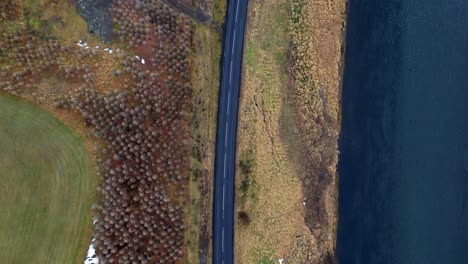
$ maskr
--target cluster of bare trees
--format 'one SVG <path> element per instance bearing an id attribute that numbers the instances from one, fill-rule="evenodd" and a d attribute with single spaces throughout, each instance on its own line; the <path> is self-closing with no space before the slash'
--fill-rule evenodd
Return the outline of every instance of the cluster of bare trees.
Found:
<path id="1" fill-rule="evenodd" d="M 102 183 L 98 190 L 102 193 L 101 203 L 97 206 L 100 215 L 96 227 L 96 238 L 95 245 L 100 259 L 112 263 L 145 263 L 150 260 L 159 260 L 155 263 L 175 263 L 182 255 L 184 228 L 184 207 L 180 202 L 185 196 L 185 185 L 188 163 L 186 146 L 187 130 L 182 125 L 181 119 L 186 107 L 186 103 L 191 91 L 181 86 L 170 89 L 153 82 L 147 82 L 140 80 L 136 87 L 135 91 L 114 93 L 104 97 L 91 89 L 82 88 L 79 97 L 73 99 L 72 105 L 80 110 L 87 123 L 95 128 L 95 134 L 107 144 L 101 150 L 101 161 Z"/>
<path id="2" fill-rule="evenodd" d="M 2 0 L 4 1 L 0 1 L 0 22 L 2 21 L 6 21 L 10 20 L 15 19 L 18 17 L 20 12 L 18 4 L 14 1 L 10 0 Z"/>
<path id="3" fill-rule="evenodd" d="M 103 198 L 97 207 L 99 218 L 96 225 L 95 246 L 100 260 L 104 263 L 176 263 L 182 258 L 184 242 L 186 187 L 189 167 L 188 124 L 192 89 L 190 83 L 190 65 L 189 60 L 192 30 L 190 21 L 184 17 L 180 16 L 156 1 L 117 1 L 113 9 L 117 32 L 135 49 L 147 46 L 151 53 L 150 60 L 154 69 L 148 71 L 140 62 L 139 58 L 128 56 L 122 57 L 121 64 L 122 70 L 117 75 L 129 75 L 136 84 L 125 91 L 102 95 L 92 89 L 92 84 L 83 87 L 77 96 L 71 99 L 73 107 L 81 112 L 87 124 L 95 128 L 95 135 L 105 142 L 104 146 L 101 150 L 100 170 L 102 174 L 102 183 L 99 188 Z"/>
<path id="4" fill-rule="evenodd" d="M 58 74 L 66 79 L 73 78 L 80 78 L 88 82 L 90 81 L 91 68 L 85 63 L 80 64 L 73 62 L 67 61 L 66 57 L 74 57 L 77 62 L 84 61 L 92 57 L 94 51 L 89 49 L 79 49 L 75 48 L 71 45 L 61 45 L 57 40 L 51 39 L 41 39 L 27 32 L 21 32 L 14 34 L 3 32 L 0 39 L 0 89 L 15 95 L 20 95 L 24 87 L 35 84 L 31 77 L 41 75 L 45 72 L 50 73 L 51 68 L 56 70 Z"/>
<path id="5" fill-rule="evenodd" d="M 79 112 L 101 144 L 98 148 L 98 170 L 102 180 L 98 190 L 101 196 L 99 204 L 95 206 L 98 218 L 95 228 L 95 249 L 101 263 L 179 263 L 184 253 L 185 205 L 187 198 L 187 185 L 189 165 L 189 115 L 192 97 L 190 55 L 192 44 L 193 27 L 189 18 L 174 11 L 157 0 L 133 1 L 116 0 L 112 8 L 115 32 L 138 56 L 123 52 L 111 55 L 120 62 L 119 68 L 112 70 L 113 78 L 119 78 L 120 89 L 108 94 L 97 92 L 95 77 L 99 60 L 96 54 L 98 50 L 92 47 L 87 48 L 77 44 L 61 45 L 58 41 L 39 38 L 27 32 L 15 35 L 0 31 L 0 90 L 20 96 L 22 89 L 32 86 L 45 72 L 57 74 L 62 77 L 83 83 L 81 87 L 60 99 L 52 98 L 53 104 L 57 107 Z"/>
<path id="6" fill-rule="evenodd" d="M 153 37 L 152 34 L 154 34 L 161 39 L 173 41 L 181 37 L 190 27 L 190 22 L 184 14 L 175 12 L 170 8 L 163 4 L 158 0 L 141 0 L 131 1 L 117 0 L 112 9 L 113 19 L 116 26 L 115 31 L 122 41 L 127 40 L 132 47 L 140 45 L 146 46 Z"/>

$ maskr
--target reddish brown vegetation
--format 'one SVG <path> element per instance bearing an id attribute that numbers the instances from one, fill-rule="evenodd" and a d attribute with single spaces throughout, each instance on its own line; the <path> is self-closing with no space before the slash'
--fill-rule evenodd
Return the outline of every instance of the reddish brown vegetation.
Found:
<path id="1" fill-rule="evenodd" d="M 10 20 L 15 19 L 18 17 L 20 10 L 19 11 L 19 6 L 13 1 L 0 1 L 0 21 L 5 20 Z"/>
<path id="2" fill-rule="evenodd" d="M 146 60 L 145 65 L 133 55 L 113 54 L 113 58 L 120 61 L 121 69 L 114 69 L 112 78 L 122 79 L 113 93 L 103 94 L 96 87 L 95 73 L 100 70 L 95 50 L 80 48 L 74 45 L 62 46 L 58 41 L 40 39 L 27 32 L 14 35 L 4 32 L 0 42 L 0 63 L 2 70 L 0 77 L 0 90 L 20 96 L 42 78 L 41 73 L 53 71 L 68 81 L 81 82 L 83 86 L 67 95 L 63 94 L 54 99 L 57 107 L 81 114 L 87 126 L 93 128 L 93 135 L 103 144 L 98 148 L 99 154 L 98 163 L 102 181 L 98 189 L 101 195 L 100 202 L 94 207 L 98 211 L 94 243 L 101 263 L 180 263 L 184 254 L 185 207 L 187 196 L 187 184 L 189 164 L 189 112 L 191 108 L 191 70 L 190 55 L 192 43 L 192 24 L 188 18 L 171 10 L 157 0 L 135 1 L 116 0 L 112 10 L 117 35 L 139 56 Z"/>

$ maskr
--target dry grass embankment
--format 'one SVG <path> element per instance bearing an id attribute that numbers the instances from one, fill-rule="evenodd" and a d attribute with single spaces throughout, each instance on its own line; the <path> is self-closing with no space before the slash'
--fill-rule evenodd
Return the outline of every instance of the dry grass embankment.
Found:
<path id="1" fill-rule="evenodd" d="M 291 8 L 290 30 L 291 46 L 291 57 L 289 70 L 291 83 L 292 98 L 291 102 L 296 113 L 294 117 L 299 129 L 299 139 L 302 169 L 301 176 L 304 194 L 307 199 L 305 209 L 305 218 L 306 224 L 312 233 L 313 239 L 311 244 L 301 242 L 297 245 L 301 247 L 307 246 L 308 250 L 304 252 L 300 249 L 292 252 L 291 259 L 311 263 L 326 263 L 335 262 L 334 258 L 336 235 L 338 192 L 336 167 L 338 160 L 337 142 L 340 128 L 340 104 L 342 68 L 343 41 L 346 10 L 346 0 L 309 1 L 299 0 L 293 0 Z"/>
<path id="2" fill-rule="evenodd" d="M 287 99 L 288 78 L 286 68 L 288 41 L 287 37 L 289 4 L 287 0 L 276 0 L 272 1 L 250 1 L 244 59 L 243 80 L 239 115 L 238 142 L 238 166 L 236 180 L 237 189 L 236 208 L 239 216 L 236 222 L 235 253 L 236 263 L 251 263 L 255 264 L 278 263 L 278 259 L 285 257 L 298 232 L 302 233 L 304 222 L 301 185 L 294 162 L 288 155 L 290 146 L 281 140 L 281 121 L 291 119 L 283 115 L 291 114 L 291 108 L 284 103 Z"/>
<path id="3" fill-rule="evenodd" d="M 216 118 L 217 118 L 220 65 L 222 39 L 217 29 L 212 25 L 223 24 L 226 0 L 211 0 L 207 1 L 195 1 L 194 5 L 208 14 L 212 23 L 196 23 L 195 26 L 193 43 L 194 47 L 193 87 L 191 129 L 191 138 L 192 152 L 189 188 L 189 201 L 187 205 L 187 233 L 186 237 L 187 253 L 186 263 L 211 263 L 212 231 L 212 217 L 214 165 L 214 158 L 216 134 Z"/>
<path id="4" fill-rule="evenodd" d="M 345 14 L 345 0 L 310 1 L 298 0 L 250 1 L 249 17 L 244 58 L 244 76 L 240 112 L 237 188 L 237 208 L 242 217 L 236 222 L 236 263 L 278 263 L 278 258 L 284 258 L 286 263 L 334 263 L 337 213 L 337 179 L 336 172 L 339 125 L 342 46 Z"/>

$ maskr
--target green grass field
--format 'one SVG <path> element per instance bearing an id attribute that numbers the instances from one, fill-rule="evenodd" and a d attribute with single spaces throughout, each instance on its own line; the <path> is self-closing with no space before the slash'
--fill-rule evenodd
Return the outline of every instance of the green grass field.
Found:
<path id="1" fill-rule="evenodd" d="M 71 130 L 61 123 L 51 114 L 33 105 L 19 101 L 13 98 L 0 96 L 0 259 L 0 263 L 31 264 L 82 263 L 91 239 L 92 223 L 91 207 L 96 181 L 90 159 L 81 140 L 75 136 Z"/>

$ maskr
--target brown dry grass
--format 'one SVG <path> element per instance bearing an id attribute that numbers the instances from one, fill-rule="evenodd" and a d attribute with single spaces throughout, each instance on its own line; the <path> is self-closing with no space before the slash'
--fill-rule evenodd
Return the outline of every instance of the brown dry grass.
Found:
<path id="1" fill-rule="evenodd" d="M 194 32 L 193 81 L 193 87 L 191 131 L 192 150 L 191 167 L 189 186 L 189 200 L 187 204 L 187 231 L 186 235 L 187 255 L 186 263 L 211 263 L 212 245 L 212 217 L 214 166 L 214 160 L 216 133 L 216 124 L 218 101 L 221 48 L 221 41 L 220 36 L 216 29 L 209 26 L 197 23 Z M 214 7 L 227 5 L 225 0 L 194 1 L 195 6 L 201 6 L 214 17 L 223 20 L 225 15 Z"/>
<path id="2" fill-rule="evenodd" d="M 236 222 L 236 263 L 278 263 L 278 258 L 283 257 L 286 263 L 323 263 L 333 260 L 336 236 L 337 204 L 336 169 L 339 123 L 342 46 L 345 11 L 345 0 L 308 1 L 298 0 L 258 0 L 250 2 L 244 61 L 244 75 L 240 111 L 238 161 L 253 160 L 253 172 L 248 175 L 239 168 L 237 176 L 237 209 L 249 213 L 251 220 L 250 226 Z M 316 179 L 324 170 L 331 179 L 323 182 Z M 242 180 L 250 180 L 249 187 L 241 186 Z"/>
<path id="3" fill-rule="evenodd" d="M 187 220 L 188 230 L 186 238 L 187 250 L 188 254 L 186 263 L 201 263 L 204 258 L 211 264 L 211 233 L 212 211 L 212 189 L 214 170 L 214 154 L 216 131 L 216 122 L 219 80 L 219 62 L 221 54 L 221 43 L 215 31 L 207 26 L 197 25 L 194 37 L 194 45 L 195 47 L 193 81 L 194 85 L 193 104 L 193 113 L 191 125 L 192 129 L 192 143 L 193 147 L 191 163 L 191 169 L 189 185 L 189 192 L 190 199 L 187 209 Z"/>
<path id="4" fill-rule="evenodd" d="M 295 163 L 288 155 L 290 145 L 282 141 L 280 122 L 284 111 L 290 111 L 289 107 L 284 103 L 288 79 L 285 68 L 288 41 L 287 37 L 288 15 L 288 0 L 271 0 L 267 1 L 251 1 L 249 8 L 249 17 L 244 58 L 244 74 L 239 116 L 238 143 L 238 162 L 250 157 L 255 163 L 253 171 L 250 176 L 251 183 L 247 190 L 241 188 L 240 184 L 245 177 L 239 168 L 236 177 L 238 195 L 236 199 L 238 211 L 243 210 L 249 214 L 251 222 L 248 226 L 236 220 L 235 253 L 236 263 L 278 263 L 278 259 L 286 256 L 298 232 L 302 232 L 304 225 L 301 184 L 297 174 Z"/>
<path id="5" fill-rule="evenodd" d="M 343 44 L 343 40 L 346 11 L 346 0 L 316 0 L 312 1 L 298 0 L 291 0 L 292 5 L 291 12 L 292 16 L 290 25 L 291 47 L 290 75 L 291 79 L 292 104 L 296 114 L 294 118 L 298 126 L 301 149 L 301 161 L 303 170 L 301 176 L 304 186 L 304 194 L 308 199 L 306 206 L 305 217 L 306 223 L 311 231 L 315 244 L 303 245 L 308 250 L 301 255 L 301 250 L 295 249 L 290 258 L 300 262 L 315 263 L 327 263 L 334 258 L 336 235 L 338 192 L 336 167 L 338 160 L 337 142 L 340 128 L 340 105 Z"/>

